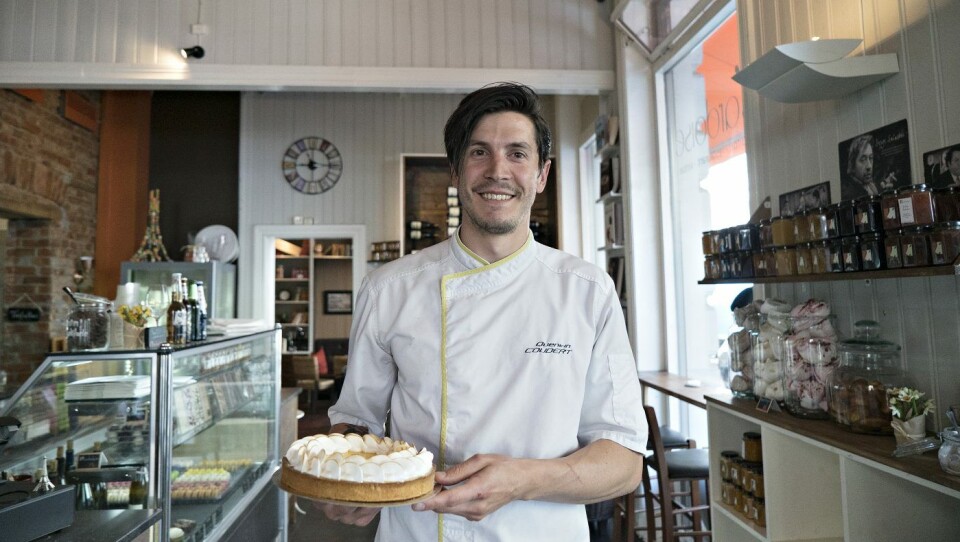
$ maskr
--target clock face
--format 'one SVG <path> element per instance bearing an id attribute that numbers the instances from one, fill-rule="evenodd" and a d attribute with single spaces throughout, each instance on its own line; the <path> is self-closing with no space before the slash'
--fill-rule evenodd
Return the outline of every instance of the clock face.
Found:
<path id="1" fill-rule="evenodd" d="M 282 159 L 282 169 L 285 179 L 295 190 L 307 194 L 318 194 L 327 191 L 337 183 L 341 175 L 343 167 L 342 158 L 337 148 L 331 142 L 319 137 L 306 137 L 293 142 L 285 152 Z"/>

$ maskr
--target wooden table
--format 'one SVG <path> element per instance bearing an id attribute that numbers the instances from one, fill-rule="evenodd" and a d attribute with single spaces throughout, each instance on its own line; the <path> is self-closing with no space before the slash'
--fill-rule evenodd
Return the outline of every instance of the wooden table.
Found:
<path id="1" fill-rule="evenodd" d="M 732 396 L 727 388 L 720 386 L 715 387 L 702 385 L 692 386 L 687 385 L 689 379 L 666 371 L 640 371 L 639 377 L 642 388 L 642 397 L 645 405 L 647 401 L 647 387 L 701 408 L 706 408 L 705 394 L 722 397 Z"/>

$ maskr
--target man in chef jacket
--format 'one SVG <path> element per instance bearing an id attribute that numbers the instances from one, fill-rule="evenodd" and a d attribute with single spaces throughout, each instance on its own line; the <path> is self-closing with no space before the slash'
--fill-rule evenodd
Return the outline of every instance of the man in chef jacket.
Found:
<path id="1" fill-rule="evenodd" d="M 368 274 L 359 290 L 351 333 L 349 369 L 338 401 L 329 411 L 334 433 L 360 427 L 382 436 L 389 415 L 390 436 L 431 450 L 437 459 L 436 481 L 444 487 L 439 494 L 419 504 L 379 509 L 326 506 L 328 518 L 365 526 L 380 512 L 377 541 L 587 541 L 589 536 L 584 504 L 611 499 L 634 490 L 639 484 L 647 436 L 636 364 L 629 344 L 622 311 L 612 280 L 603 270 L 580 259 L 534 242 L 528 225 L 535 196 L 544 190 L 550 165 L 551 133 L 542 117 L 538 95 L 523 84 L 495 84 L 466 95 L 445 125 L 445 146 L 465 219 L 455 237 L 387 264 Z"/>

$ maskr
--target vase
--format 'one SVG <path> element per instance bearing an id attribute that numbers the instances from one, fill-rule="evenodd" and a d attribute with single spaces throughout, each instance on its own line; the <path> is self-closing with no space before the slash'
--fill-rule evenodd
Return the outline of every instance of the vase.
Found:
<path id="1" fill-rule="evenodd" d="M 898 445 L 905 444 L 923 439 L 925 436 L 925 416 L 919 415 L 905 421 L 897 418 L 893 418 L 891 423 L 896 441 Z"/>
<path id="2" fill-rule="evenodd" d="M 123 345 L 124 349 L 137 350 L 144 348 L 144 329 L 124 321 L 123 330 Z"/>

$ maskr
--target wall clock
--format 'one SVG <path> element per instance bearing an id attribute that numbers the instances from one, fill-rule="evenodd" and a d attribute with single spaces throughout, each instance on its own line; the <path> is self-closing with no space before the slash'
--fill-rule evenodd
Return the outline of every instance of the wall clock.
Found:
<path id="1" fill-rule="evenodd" d="M 293 142 L 285 151 L 282 160 L 282 171 L 287 182 L 296 190 L 305 194 L 320 194 L 330 189 L 338 182 L 343 169 L 342 158 L 338 150 L 331 142 L 319 137 L 306 137 Z"/>

